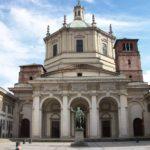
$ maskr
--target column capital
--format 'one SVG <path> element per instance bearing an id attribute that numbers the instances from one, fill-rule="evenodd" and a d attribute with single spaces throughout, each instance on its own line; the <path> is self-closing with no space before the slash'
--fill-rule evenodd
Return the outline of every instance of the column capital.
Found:
<path id="1" fill-rule="evenodd" d="M 62 91 L 62 96 L 68 96 L 69 95 L 68 91 Z"/>
<path id="2" fill-rule="evenodd" d="M 119 93 L 119 96 L 128 96 L 128 94 L 126 93 Z"/>
<path id="3" fill-rule="evenodd" d="M 32 97 L 35 98 L 36 97 L 40 97 L 40 93 L 38 92 L 34 92 L 36 93 L 33 93 Z"/>
<path id="4" fill-rule="evenodd" d="M 98 95 L 97 91 L 91 91 L 90 94 L 90 96 L 98 96 Z"/>
<path id="5" fill-rule="evenodd" d="M 126 90 L 120 90 L 119 95 L 120 96 L 125 95 L 123 96 L 128 96 L 128 94 Z"/>

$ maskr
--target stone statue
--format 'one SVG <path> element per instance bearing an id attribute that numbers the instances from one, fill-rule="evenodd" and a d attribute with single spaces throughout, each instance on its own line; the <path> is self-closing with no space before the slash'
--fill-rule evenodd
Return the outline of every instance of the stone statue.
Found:
<path id="1" fill-rule="evenodd" d="M 75 121 L 76 129 L 83 129 L 84 119 L 85 119 L 85 115 L 81 109 L 79 108 L 81 107 L 77 107 L 76 111 L 75 109 L 74 111 L 71 107 L 71 111 L 75 113 Z"/>

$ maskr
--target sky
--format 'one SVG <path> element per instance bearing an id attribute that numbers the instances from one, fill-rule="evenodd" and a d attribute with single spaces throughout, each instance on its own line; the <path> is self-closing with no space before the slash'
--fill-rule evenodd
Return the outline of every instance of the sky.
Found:
<path id="1" fill-rule="evenodd" d="M 14 84 L 18 82 L 19 66 L 32 63 L 43 64 L 45 55 L 45 47 L 43 39 L 45 37 L 47 25 L 50 25 L 50 32 L 52 33 L 62 27 L 63 20 L 63 16 L 67 14 L 67 24 L 73 20 L 73 7 L 77 4 L 77 0 L 0 0 L 0 86 L 4 88 L 13 87 Z M 145 81 L 150 83 L 150 8 L 150 0 L 81 0 L 81 4 L 85 7 L 85 18 L 86 22 L 91 23 L 92 21 L 92 14 L 96 14 L 95 15 L 97 26 L 101 29 L 105 31 L 109 31 L 109 24 L 112 24 L 114 35 L 118 38 L 134 38 L 139 39 L 139 49 L 141 56 L 142 67 Z"/>

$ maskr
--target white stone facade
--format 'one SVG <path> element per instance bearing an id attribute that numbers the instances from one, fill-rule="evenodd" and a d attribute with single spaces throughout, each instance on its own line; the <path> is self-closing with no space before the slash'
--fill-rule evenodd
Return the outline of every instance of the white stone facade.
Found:
<path id="1" fill-rule="evenodd" d="M 89 138 L 103 138 L 107 137 L 116 138 L 122 138 L 138 136 L 150 136 L 150 131 L 149 127 L 150 119 L 150 113 L 148 107 L 149 99 L 144 97 L 149 91 L 149 87 L 147 83 L 141 82 L 132 82 L 124 75 L 116 72 L 115 51 L 114 46 L 115 38 L 112 34 L 112 30 L 108 33 L 105 32 L 96 27 L 94 15 L 92 25 L 88 25 L 84 20 L 84 10 L 79 3 L 74 9 L 74 14 L 75 18 L 73 22 L 67 25 L 65 18 L 62 28 L 51 35 L 48 30 L 47 36 L 44 39 L 46 46 L 46 53 L 43 73 L 38 77 L 32 80 L 31 75 L 35 73 L 35 69 L 37 65 L 22 66 L 22 71 L 26 67 L 30 73 L 28 83 L 24 78 L 20 78 L 20 82 L 16 84 L 14 88 L 9 88 L 20 100 L 19 104 L 15 106 L 15 112 L 14 117 L 16 118 L 13 137 L 51 138 L 72 138 L 75 136 L 74 115 L 71 110 L 80 107 L 84 112 L 86 117 L 84 127 L 84 137 Z M 28 128 L 26 133 L 23 132 L 26 127 Z M 27 79 L 29 73 L 25 74 Z M 20 76 L 24 73 L 20 72 Z"/>
<path id="2" fill-rule="evenodd" d="M 0 87 L 0 138 L 9 138 L 13 136 L 13 125 L 14 123 L 13 112 L 15 105 L 16 102 L 17 104 L 17 99 L 11 94 L 7 92 L 7 91 Z"/>

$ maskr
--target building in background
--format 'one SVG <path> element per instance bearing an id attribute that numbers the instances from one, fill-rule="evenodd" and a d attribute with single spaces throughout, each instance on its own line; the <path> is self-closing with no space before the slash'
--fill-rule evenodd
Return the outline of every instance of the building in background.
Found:
<path id="1" fill-rule="evenodd" d="M 17 98 L 15 97 L 11 94 L 2 88 L 0 86 L 0 138 L 11 138 L 13 134 L 13 126 L 14 122 L 13 117 L 13 111 L 15 107 L 15 105 L 17 102 Z"/>
<path id="2" fill-rule="evenodd" d="M 62 28 L 51 34 L 48 27 L 46 36 L 44 39 L 46 47 L 46 52 L 44 66 L 37 64 L 35 64 L 20 66 L 19 81 L 10 89 L 19 100 L 19 104 L 15 106 L 14 115 L 15 123 L 13 127 L 13 137 L 20 137 L 45 138 L 70 138 L 74 137 L 75 130 L 74 121 L 74 115 L 71 110 L 79 107 L 84 111 L 86 118 L 84 125 L 84 136 L 87 138 L 103 138 L 107 137 L 112 138 L 118 138 L 144 136 L 150 136 L 150 118 L 149 99 L 145 96 L 149 91 L 149 85 L 143 81 L 143 76 L 141 66 L 140 54 L 138 48 L 138 39 L 117 39 L 113 34 L 111 24 L 108 32 L 103 31 L 97 27 L 94 15 L 92 17 L 92 23 L 88 24 L 84 19 L 84 7 L 78 2 L 73 11 L 74 19 L 71 23 L 67 23 L 66 17 L 65 15 Z"/>

